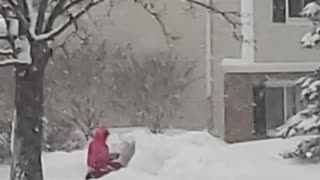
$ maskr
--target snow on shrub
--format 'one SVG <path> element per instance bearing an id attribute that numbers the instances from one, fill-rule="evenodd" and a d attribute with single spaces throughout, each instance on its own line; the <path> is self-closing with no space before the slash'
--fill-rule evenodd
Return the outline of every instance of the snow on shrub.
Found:
<path id="1" fill-rule="evenodd" d="M 304 109 L 299 112 L 295 115 L 289 118 L 289 120 L 283 125 L 277 128 L 274 136 L 279 137 L 285 138 L 303 134 L 309 134 L 314 132 L 319 133 L 320 129 L 320 98 L 318 95 L 320 91 L 320 68 L 313 73 L 313 74 L 305 76 L 301 78 L 297 81 L 297 85 L 301 86 L 301 101 L 306 105 Z M 296 149 L 290 152 L 283 154 L 283 158 L 294 158 L 307 159 L 316 162 L 320 159 L 320 136 L 309 140 L 303 141 L 298 145 Z"/>
<path id="2" fill-rule="evenodd" d="M 316 2 L 311 2 L 307 4 L 300 14 L 301 14 L 301 16 L 308 18 L 314 25 L 314 27 L 312 31 L 310 32 L 308 32 L 302 37 L 301 42 L 302 46 L 308 48 L 312 48 L 317 45 L 320 41 L 320 26 L 319 28 L 320 22 L 320 6 L 319 1 L 314 1 Z"/>
<path id="3" fill-rule="evenodd" d="M 313 74 L 307 75 L 301 78 L 297 81 L 297 85 L 301 87 L 301 100 L 305 105 L 305 109 L 304 109 L 293 116 L 282 126 L 277 128 L 274 136 L 282 137 L 285 138 L 303 134 L 315 133 L 319 134 L 320 130 L 320 95 L 319 97 L 320 89 L 320 69 L 317 69 Z M 316 46 L 320 41 L 320 1 L 319 0 L 308 3 L 300 14 L 304 17 L 309 19 L 314 25 L 312 31 L 308 32 L 302 37 L 301 42 L 302 46 L 306 48 L 312 48 Z M 282 156 L 285 158 L 297 158 L 305 160 L 307 159 L 316 162 L 320 161 L 320 137 L 319 137 L 308 140 L 304 140 L 291 152 L 286 153 Z"/>

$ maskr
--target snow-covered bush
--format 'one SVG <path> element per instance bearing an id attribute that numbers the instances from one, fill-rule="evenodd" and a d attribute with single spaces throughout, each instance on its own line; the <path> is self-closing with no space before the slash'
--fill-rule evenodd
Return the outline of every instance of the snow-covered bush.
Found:
<path id="1" fill-rule="evenodd" d="M 300 14 L 305 17 L 307 18 L 313 23 L 314 27 L 312 30 L 313 31 L 308 32 L 302 37 L 301 42 L 302 46 L 307 48 L 311 48 L 317 45 L 320 41 L 320 1 L 318 0 L 315 1 L 310 3 L 308 3 Z"/>

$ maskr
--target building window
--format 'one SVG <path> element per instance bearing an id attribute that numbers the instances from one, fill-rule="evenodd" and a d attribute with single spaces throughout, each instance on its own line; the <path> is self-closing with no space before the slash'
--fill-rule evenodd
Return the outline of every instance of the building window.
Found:
<path id="1" fill-rule="evenodd" d="M 301 25 L 308 25 L 312 23 L 308 21 L 308 20 L 300 16 L 300 13 L 307 4 L 316 0 L 273 0 L 273 22 L 278 23 L 283 23 Z"/>
<path id="2" fill-rule="evenodd" d="M 288 119 L 299 111 L 303 108 L 300 99 L 300 90 L 295 84 L 295 82 L 291 81 L 267 81 L 262 89 L 261 87 L 258 93 L 255 87 L 254 93 L 255 101 L 254 118 L 254 122 L 255 130 L 256 134 L 260 134 L 267 133 L 267 131 L 275 128 L 284 124 Z"/>
<path id="3" fill-rule="evenodd" d="M 285 23 L 286 21 L 286 0 L 273 0 L 273 22 L 278 23 Z"/>
<path id="4" fill-rule="evenodd" d="M 289 18 L 301 18 L 300 13 L 307 4 L 314 1 L 315 0 L 287 0 L 288 13 L 287 16 Z"/>

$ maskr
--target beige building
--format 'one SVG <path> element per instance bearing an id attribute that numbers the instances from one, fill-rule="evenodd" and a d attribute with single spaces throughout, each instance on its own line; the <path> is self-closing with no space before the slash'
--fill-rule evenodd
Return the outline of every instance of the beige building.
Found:
<path id="1" fill-rule="evenodd" d="M 312 24 L 298 14 L 309 0 L 224 0 L 220 2 L 222 6 L 229 7 L 240 10 L 242 15 L 241 21 L 243 22 L 242 32 L 244 36 L 244 40 L 239 44 L 220 34 L 226 34 L 216 17 L 213 18 L 213 58 L 215 68 L 213 69 L 214 95 L 213 99 L 214 105 L 214 115 L 212 133 L 217 135 L 229 142 L 234 142 L 267 137 L 268 130 L 283 124 L 289 117 L 301 109 L 299 90 L 295 86 L 296 79 L 303 74 L 313 71 L 320 66 L 320 52 L 316 50 L 302 48 L 300 42 L 301 37 L 312 28 Z"/>

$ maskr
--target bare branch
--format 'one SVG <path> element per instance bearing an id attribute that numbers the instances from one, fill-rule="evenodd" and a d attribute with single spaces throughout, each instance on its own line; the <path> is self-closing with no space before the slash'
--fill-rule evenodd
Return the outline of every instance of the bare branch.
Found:
<path id="1" fill-rule="evenodd" d="M 65 56 L 65 57 L 70 58 L 70 56 L 66 46 L 67 46 L 68 41 L 73 37 L 75 36 L 81 40 L 83 42 L 87 42 L 89 38 L 87 35 L 81 36 L 79 32 L 79 28 L 76 22 L 74 24 L 75 28 L 74 31 L 73 31 L 67 35 L 64 39 L 62 43 L 52 48 L 55 49 L 61 48 L 61 49 L 63 52 Z"/>
<path id="2" fill-rule="evenodd" d="M 65 6 L 64 9 L 64 10 L 68 10 L 75 6 L 75 5 L 79 4 L 83 1 L 85 0 L 74 0 L 72 1 Z"/>
<path id="3" fill-rule="evenodd" d="M 15 0 L 8 0 L 8 3 L 14 7 L 14 6 L 18 6 L 18 2 Z"/>
<path id="4" fill-rule="evenodd" d="M 54 8 L 50 16 L 49 15 L 48 21 L 45 27 L 45 31 L 43 32 L 47 33 L 52 30 L 52 27 L 57 17 L 71 9 L 73 7 L 86 0 L 73 0 L 66 4 L 67 0 L 60 0 L 56 6 Z"/>
<path id="5" fill-rule="evenodd" d="M 11 49 L 0 49 L 0 55 L 7 56 L 7 58 L 3 60 L 0 61 L 0 66 L 8 65 L 21 64 L 30 64 L 32 63 L 31 59 L 27 59 L 27 57 L 23 58 L 20 57 L 22 56 L 18 56 L 18 58 L 14 58 L 14 51 Z"/>
<path id="6" fill-rule="evenodd" d="M 65 56 L 65 57 L 70 58 L 70 55 L 67 49 L 67 46 L 66 48 L 68 41 L 72 38 L 70 37 L 76 36 L 80 38 L 82 41 L 82 38 L 78 33 L 79 32 L 75 31 L 72 32 L 65 37 L 63 42 L 60 44 L 52 48 L 55 49 L 61 48 L 61 49 L 63 52 Z"/>
<path id="7" fill-rule="evenodd" d="M 114 0 L 109 0 L 109 7 L 107 12 L 107 16 L 110 17 L 112 12 L 112 8 L 113 9 L 115 5 L 113 4 L 115 4 Z"/>
<path id="8" fill-rule="evenodd" d="M 27 26 L 22 25 L 20 31 L 19 29 L 19 33 L 22 35 L 26 35 L 25 34 L 29 33 L 29 28 L 31 21 L 30 12 L 32 12 L 32 4 L 31 7 L 28 6 L 30 2 L 29 0 L 18 0 L 20 1 L 16 1 L 18 2 L 18 6 L 16 7 L 18 12 L 21 13 L 21 18 L 25 19 L 25 22 L 21 22 L 21 24 L 27 23 L 25 25 Z"/>
<path id="9" fill-rule="evenodd" d="M 223 11 L 219 9 L 215 6 L 213 5 L 209 5 L 202 2 L 200 2 L 196 0 L 184 0 L 186 1 L 196 5 L 200 6 L 209 10 L 213 12 L 214 13 L 219 14 L 228 22 L 233 25 L 236 24 L 241 25 L 241 23 L 233 20 L 227 15 L 234 15 L 239 17 L 242 15 L 239 12 L 235 11 Z"/>
<path id="10" fill-rule="evenodd" d="M 166 26 L 161 17 L 161 12 L 154 12 L 150 9 L 155 5 L 151 4 L 150 6 L 142 1 L 136 0 L 138 1 L 134 1 L 137 3 L 149 14 L 156 20 L 160 27 L 162 32 L 166 39 L 167 43 L 171 48 L 172 46 L 173 41 L 180 39 L 180 37 L 171 35 L 167 30 Z"/>
<path id="11" fill-rule="evenodd" d="M 215 6 L 213 5 L 209 5 L 205 3 L 201 2 L 197 0 L 184 0 L 187 2 L 191 3 L 209 10 L 213 13 L 218 14 L 224 18 L 233 28 L 234 37 L 238 39 L 242 39 L 242 37 L 237 34 L 237 31 L 242 24 L 240 20 L 235 19 L 233 18 L 237 18 L 241 17 L 241 14 L 239 12 L 235 11 L 225 11 L 221 10 Z"/>
<path id="12" fill-rule="evenodd" d="M 64 9 L 63 7 L 65 4 L 67 0 L 60 0 L 55 6 L 52 11 L 48 19 L 48 22 L 46 23 L 44 32 L 46 33 L 52 30 L 52 25 L 53 27 L 54 22 L 58 16 L 62 14 Z M 74 0 L 76 1 L 71 1 L 73 2 L 78 1 L 80 0 Z"/>
<path id="13" fill-rule="evenodd" d="M 47 33 L 43 34 L 37 35 L 33 38 L 36 40 L 51 40 L 62 33 L 73 23 L 83 15 L 89 10 L 93 7 L 104 1 L 105 0 L 91 0 L 88 4 L 84 6 L 81 10 L 74 14 L 70 14 L 68 19 L 67 21 L 51 31 Z"/>
<path id="14" fill-rule="evenodd" d="M 42 33 L 44 21 L 45 19 L 45 13 L 48 5 L 48 1 L 50 0 L 42 0 L 40 3 L 38 11 L 38 15 L 35 29 L 35 33 L 38 34 Z M 60 0 L 59 2 L 61 2 Z"/>
<path id="15" fill-rule="evenodd" d="M 0 65 L 4 65 L 21 64 L 32 64 L 32 60 L 30 52 L 31 50 L 30 44 L 26 36 L 22 36 L 19 38 L 15 39 L 15 49 L 1 49 L 0 51 L 1 51 L 0 55 L 2 55 L 6 56 L 6 59 L 0 61 Z"/>
<path id="16" fill-rule="evenodd" d="M 21 1 L 21 3 L 19 4 L 14 0 L 8 0 L 8 2 L 11 7 L 11 8 L 16 15 L 19 20 L 19 26 L 22 31 L 19 30 L 19 32 L 25 34 L 28 39 L 31 40 L 32 40 L 32 36 L 29 31 L 29 23 L 30 25 L 28 14 L 29 16 L 27 9 L 29 7 L 24 7 L 26 6 L 26 2 L 22 0 Z"/>

